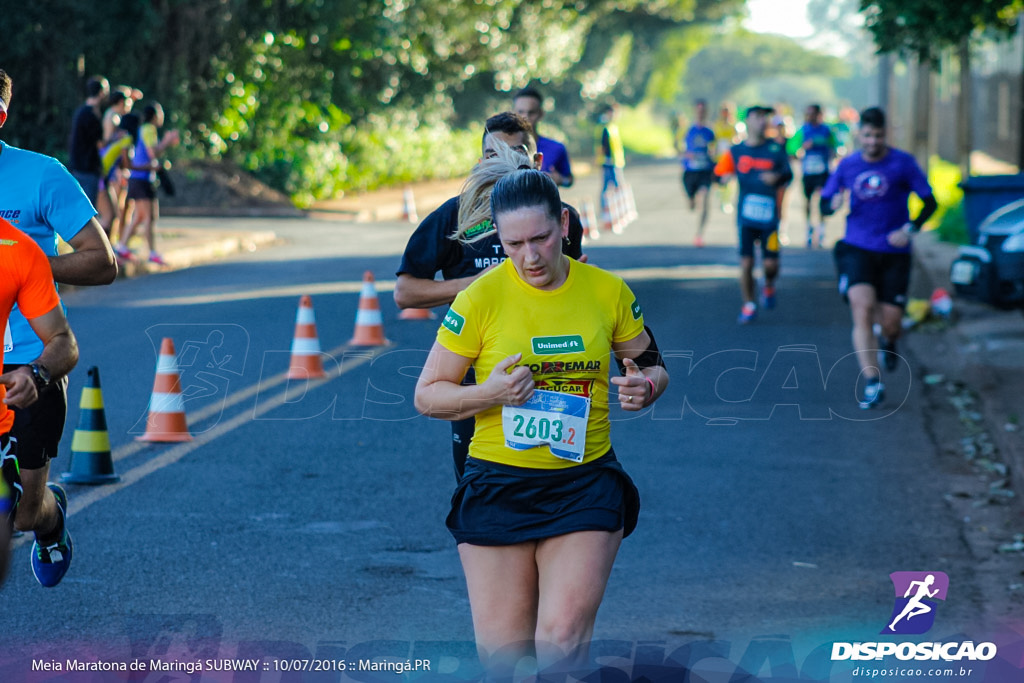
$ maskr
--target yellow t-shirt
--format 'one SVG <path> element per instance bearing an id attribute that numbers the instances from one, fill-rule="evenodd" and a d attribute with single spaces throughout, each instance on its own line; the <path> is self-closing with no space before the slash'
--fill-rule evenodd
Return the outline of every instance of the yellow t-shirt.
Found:
<path id="1" fill-rule="evenodd" d="M 730 149 L 733 144 L 737 134 L 737 130 L 735 124 L 720 118 L 715 121 L 712 128 L 716 141 L 716 150 L 719 155 Z"/>
<path id="2" fill-rule="evenodd" d="M 615 365 L 611 355 L 611 344 L 631 340 L 643 333 L 643 316 L 635 296 L 621 278 L 596 267 L 570 260 L 568 279 L 556 291 L 539 290 L 521 280 L 510 259 L 479 278 L 457 296 L 436 336 L 443 348 L 473 360 L 478 384 L 485 382 L 498 362 L 516 353 L 524 354 L 520 364 L 530 367 L 537 389 L 583 396 L 591 399 L 583 462 L 589 462 L 607 453 L 611 446 L 608 415 L 609 369 Z M 554 456 L 547 444 L 520 451 L 506 446 L 501 406 L 478 413 L 469 456 L 515 466 L 542 469 L 557 469 L 574 466 L 573 462 Z"/>

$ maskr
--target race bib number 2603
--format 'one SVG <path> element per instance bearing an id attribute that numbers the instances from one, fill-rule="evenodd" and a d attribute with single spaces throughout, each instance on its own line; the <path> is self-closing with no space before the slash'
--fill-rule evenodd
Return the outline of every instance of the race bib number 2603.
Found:
<path id="1" fill-rule="evenodd" d="M 554 456 L 575 462 L 582 462 L 585 452 L 586 430 L 590 407 L 590 398 L 537 389 L 527 402 L 520 406 L 504 406 L 502 411 L 503 429 L 507 447 L 519 450 L 526 450 L 547 444 Z"/>

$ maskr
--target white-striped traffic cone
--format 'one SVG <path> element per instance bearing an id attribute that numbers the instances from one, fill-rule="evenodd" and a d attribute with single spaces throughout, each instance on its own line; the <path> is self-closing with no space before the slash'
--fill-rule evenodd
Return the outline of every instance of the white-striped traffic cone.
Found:
<path id="1" fill-rule="evenodd" d="M 403 212 L 402 219 L 407 222 L 414 223 L 418 223 L 419 221 L 415 205 L 413 190 L 408 186 L 403 193 Z"/>
<path id="2" fill-rule="evenodd" d="M 175 350 L 172 339 L 163 338 L 156 368 L 156 372 L 146 425 L 146 432 L 141 436 L 137 437 L 137 441 L 156 442 L 180 442 L 191 441 L 193 436 L 189 433 L 185 414 Z"/>
<path id="3" fill-rule="evenodd" d="M 304 295 L 300 297 L 291 351 L 291 356 L 289 368 L 287 375 L 287 379 L 318 379 L 326 376 L 323 368 L 321 348 L 317 336 L 315 316 L 310 295 Z"/>
<path id="4" fill-rule="evenodd" d="M 583 229 L 584 235 L 594 240 L 600 239 L 600 232 L 598 228 L 596 214 L 591 200 L 584 200 L 581 207 L 580 216 Z"/>
<path id="5" fill-rule="evenodd" d="M 365 271 L 363 281 L 363 286 L 358 305 L 356 317 L 354 335 L 349 344 L 355 346 L 382 346 L 389 343 L 384 336 L 381 313 L 377 294 L 375 289 L 373 274 L 369 271 Z"/>
<path id="6" fill-rule="evenodd" d="M 624 182 L 623 186 L 623 190 L 627 213 L 628 218 L 631 223 L 638 218 L 638 213 L 634 194 L 630 184 Z"/>

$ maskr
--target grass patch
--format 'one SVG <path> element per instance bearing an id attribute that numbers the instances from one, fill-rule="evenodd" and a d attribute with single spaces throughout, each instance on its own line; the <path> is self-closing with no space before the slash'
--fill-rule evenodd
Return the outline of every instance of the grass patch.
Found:
<path id="1" fill-rule="evenodd" d="M 666 158 L 674 156 L 673 140 L 671 130 L 667 121 L 655 115 L 648 106 L 641 105 L 635 108 L 621 107 L 618 125 L 624 148 L 631 154 L 655 157 Z"/>
<path id="2" fill-rule="evenodd" d="M 940 240 L 956 244 L 965 245 L 970 243 L 969 234 L 962 200 L 944 212 L 938 223 L 934 228 Z"/>

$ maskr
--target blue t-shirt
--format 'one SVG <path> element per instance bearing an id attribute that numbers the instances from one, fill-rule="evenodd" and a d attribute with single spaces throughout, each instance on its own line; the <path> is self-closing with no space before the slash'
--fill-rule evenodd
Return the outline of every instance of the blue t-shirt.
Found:
<path id="1" fill-rule="evenodd" d="M 79 184 L 60 162 L 50 157 L 10 146 L 0 141 L 0 216 L 31 237 L 49 257 L 57 254 L 57 235 L 69 242 L 97 213 Z M 11 313 L 8 330 L 4 337 L 4 362 L 10 364 L 32 363 L 42 352 L 44 346 L 16 307 Z"/>
<path id="2" fill-rule="evenodd" d="M 887 243 L 888 234 L 904 226 L 909 220 L 908 198 L 912 192 L 922 199 L 933 194 L 925 175 L 911 154 L 894 148 L 889 148 L 887 154 L 880 160 L 873 162 L 865 161 L 860 150 L 842 160 L 822 191 L 822 200 L 829 200 L 843 190 L 850 190 L 850 207 L 844 241 L 860 248 L 879 252 L 900 253 L 909 252 L 909 247 L 896 248 Z"/>
<path id="3" fill-rule="evenodd" d="M 682 161 L 684 169 L 690 171 L 710 171 L 713 167 L 710 150 L 714 143 L 715 137 L 714 133 L 709 127 L 694 125 L 688 130 L 685 140 L 686 152 L 683 157 Z"/>
<path id="4" fill-rule="evenodd" d="M 801 145 L 809 140 L 813 144 L 809 149 L 805 149 L 802 164 L 802 171 L 805 176 L 822 175 L 829 173 L 829 166 L 835 152 L 836 144 L 835 138 L 830 127 L 824 124 L 814 125 L 806 123 L 801 128 L 798 135 Z"/>
<path id="5" fill-rule="evenodd" d="M 566 147 L 561 143 L 552 139 L 540 136 L 537 136 L 537 149 L 543 156 L 541 171 L 551 174 L 552 169 L 563 176 L 570 177 L 572 176 L 569 156 Z"/>

